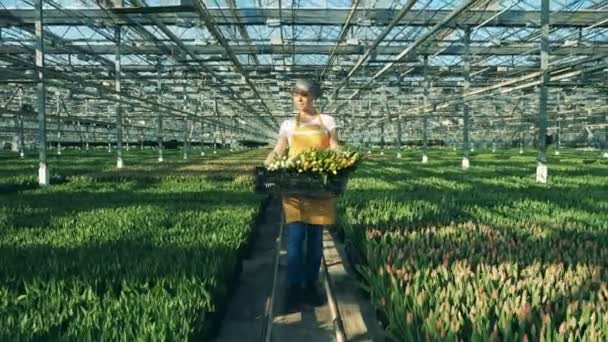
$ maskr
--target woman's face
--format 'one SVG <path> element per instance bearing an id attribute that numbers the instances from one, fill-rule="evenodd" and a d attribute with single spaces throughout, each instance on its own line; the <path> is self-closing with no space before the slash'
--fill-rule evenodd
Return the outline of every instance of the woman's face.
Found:
<path id="1" fill-rule="evenodd" d="M 313 108 L 314 100 L 313 96 L 309 93 L 305 91 L 297 89 L 294 91 L 293 98 L 295 108 L 299 111 L 308 111 L 312 109 Z"/>

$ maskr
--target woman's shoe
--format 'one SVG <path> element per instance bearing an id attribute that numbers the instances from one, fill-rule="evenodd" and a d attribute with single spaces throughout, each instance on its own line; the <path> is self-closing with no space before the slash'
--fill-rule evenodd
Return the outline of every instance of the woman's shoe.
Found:
<path id="1" fill-rule="evenodd" d="M 305 286 L 304 291 L 304 302 L 309 305 L 314 307 L 323 306 L 326 302 L 326 298 L 325 294 L 320 292 L 316 284 L 317 283 L 310 283 Z"/>
<path id="2" fill-rule="evenodd" d="M 301 288 L 298 286 L 291 286 L 287 288 L 284 305 L 284 309 L 283 310 L 284 314 L 289 314 L 301 311 Z"/>

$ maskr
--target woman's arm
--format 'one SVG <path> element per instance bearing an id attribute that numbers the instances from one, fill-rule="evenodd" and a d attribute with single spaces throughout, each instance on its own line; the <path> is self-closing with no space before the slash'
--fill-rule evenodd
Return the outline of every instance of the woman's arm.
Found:
<path id="1" fill-rule="evenodd" d="M 334 130 L 330 131 L 330 149 L 333 150 L 339 150 L 340 148 L 338 140 L 338 134 L 337 129 L 332 129 Z"/>
<path id="2" fill-rule="evenodd" d="M 288 147 L 288 141 L 286 137 L 284 136 L 280 136 L 278 141 L 274 148 L 267 157 L 265 161 L 266 164 L 275 158 L 279 158 L 284 156 L 285 152 Z"/>

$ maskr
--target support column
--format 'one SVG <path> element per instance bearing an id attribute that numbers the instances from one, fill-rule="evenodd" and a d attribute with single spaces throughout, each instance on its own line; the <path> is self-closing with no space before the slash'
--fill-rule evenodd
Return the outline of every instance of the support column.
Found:
<path id="1" fill-rule="evenodd" d="M 114 31 L 114 35 L 116 43 L 115 58 L 115 90 L 118 94 L 116 96 L 118 101 L 116 101 L 115 108 L 116 127 L 117 161 L 116 165 L 117 169 L 122 169 L 124 165 L 123 162 L 123 151 L 122 147 L 123 139 L 122 132 L 123 134 L 123 125 L 121 105 L 120 101 L 121 97 L 120 93 L 121 91 L 121 53 L 120 49 L 121 43 L 121 27 L 117 26 Z"/>
<path id="2" fill-rule="evenodd" d="M 520 132 L 519 153 L 521 155 L 524 153 L 523 148 L 524 144 L 525 124 L 524 117 L 525 111 L 527 107 L 527 99 L 524 95 L 522 98 L 522 110 L 521 115 Z"/>
<path id="3" fill-rule="evenodd" d="M 604 129 L 604 147 L 603 158 L 608 158 L 608 124 Z"/>
<path id="4" fill-rule="evenodd" d="M 189 124 L 188 119 L 184 119 L 184 130 L 183 153 L 183 158 L 184 160 L 188 159 L 189 145 L 188 141 L 189 133 Z"/>
<path id="5" fill-rule="evenodd" d="M 469 169 L 470 165 L 470 159 L 469 161 L 470 152 L 469 131 L 470 125 L 469 108 L 469 104 L 465 101 L 464 94 L 468 93 L 470 88 L 470 58 L 469 54 L 470 46 L 470 27 L 466 27 L 464 33 L 464 53 L 463 57 L 464 61 L 464 73 L 463 96 L 463 148 L 462 169 L 465 170 Z"/>
<path id="6" fill-rule="evenodd" d="M 397 144 L 397 150 L 398 148 L 397 158 L 401 158 L 402 156 L 401 152 L 402 138 L 402 133 L 401 118 L 399 117 L 397 121 L 397 138 L 396 136 Z"/>
<path id="7" fill-rule="evenodd" d="M 88 152 L 90 148 L 89 145 L 89 136 L 90 124 L 86 124 L 85 129 L 85 150 Z"/>
<path id="8" fill-rule="evenodd" d="M 424 56 L 423 74 L 424 78 L 423 93 L 423 113 L 424 117 L 423 128 L 423 144 L 422 163 L 428 163 L 428 157 L 427 153 L 428 147 L 428 112 L 425 112 L 425 110 L 428 105 L 429 84 L 428 73 L 428 55 Z"/>
<path id="9" fill-rule="evenodd" d="M 235 115 L 234 120 L 234 126 L 238 128 L 231 130 L 231 148 L 235 148 L 234 149 L 235 152 L 239 150 L 240 148 L 239 144 L 237 142 L 237 136 L 240 131 L 240 127 L 241 125 Z"/>
<path id="10" fill-rule="evenodd" d="M 57 122 L 58 127 L 57 134 L 57 142 L 56 146 L 57 150 L 56 152 L 58 156 L 62 154 L 61 148 L 62 149 L 61 143 L 63 127 L 63 122 L 61 118 L 61 99 L 59 93 L 57 93 L 56 98 L 57 104 L 57 108 L 58 124 Z"/>
<path id="11" fill-rule="evenodd" d="M 561 119 L 558 115 L 557 121 L 556 138 L 556 143 L 555 141 L 556 146 L 555 155 L 558 156 L 560 155 L 561 141 Z M 559 111 L 558 114 L 559 116 Z"/>
<path id="12" fill-rule="evenodd" d="M 129 144 L 130 138 L 130 134 L 129 129 L 128 127 L 124 129 L 126 135 L 125 148 L 126 151 L 129 151 L 130 147 Z"/>
<path id="13" fill-rule="evenodd" d="M 91 140 L 93 144 L 94 147 L 97 141 L 97 127 L 95 123 L 93 123 L 92 126 L 93 127 L 92 130 L 91 134 L 92 138 Z"/>
<path id="14" fill-rule="evenodd" d="M 162 116 L 162 110 L 159 106 L 157 118 L 157 140 L 158 158 L 158 162 L 163 162 L 163 144 L 162 129 L 163 125 Z M 158 60 L 157 69 L 157 101 L 162 105 L 162 75 L 161 64 Z"/>
<path id="15" fill-rule="evenodd" d="M 44 68 L 44 49 L 43 26 L 43 0 L 35 0 L 35 9 L 36 13 L 35 30 L 36 45 L 35 54 L 35 62 L 38 79 L 37 86 L 37 105 L 39 130 L 38 135 L 39 162 L 38 179 L 39 185 L 44 186 L 49 185 L 49 171 L 47 163 L 47 150 L 46 127 L 46 94 Z"/>
<path id="16" fill-rule="evenodd" d="M 144 128 L 140 129 L 140 136 L 139 134 L 140 140 L 140 150 L 144 151 L 144 136 L 143 129 Z"/>
<path id="17" fill-rule="evenodd" d="M 207 124 L 201 121 L 200 124 L 200 143 L 199 141 L 200 147 L 199 145 L 200 151 L 200 156 L 204 156 L 205 155 L 204 148 L 204 137 L 207 125 Z M 202 112 L 203 108 L 203 98 L 202 94 L 199 94 L 198 105 L 198 109 Z M 202 113 L 201 114 L 202 117 Z"/>
<path id="18" fill-rule="evenodd" d="M 85 133 L 85 149 L 88 153 L 89 149 L 89 137 L 90 123 L 88 123 L 86 124 Z M 88 118 L 88 99 L 85 99 L 84 102 L 84 106 L 85 118 Z"/>
<path id="19" fill-rule="evenodd" d="M 25 155 L 24 150 L 24 122 L 23 117 L 24 113 L 22 109 L 23 107 L 23 103 L 22 99 L 23 89 L 21 88 L 17 91 L 19 91 L 18 100 L 19 110 L 18 125 L 19 129 L 18 138 L 18 146 L 20 158 L 24 158 Z"/>
<path id="20" fill-rule="evenodd" d="M 549 56 L 548 52 L 549 48 L 549 0 L 541 0 L 541 62 L 542 82 L 540 86 L 540 99 L 538 121 L 539 131 L 538 135 L 539 143 L 539 151 L 537 163 L 536 177 L 536 181 L 540 183 L 547 183 L 548 173 L 546 154 L 547 111 L 548 93 L 549 72 L 548 71 Z"/>
<path id="21" fill-rule="evenodd" d="M 84 149 L 84 142 L 82 130 L 81 123 L 79 120 L 77 123 L 77 127 L 79 139 L 79 146 L 78 148 L 80 151 Z"/>
<path id="22" fill-rule="evenodd" d="M 214 135 L 213 150 L 213 154 L 215 154 L 217 153 L 216 148 L 217 150 L 217 141 L 218 125 L 216 124 L 214 124 Z M 217 98 L 214 98 L 214 111 L 215 115 L 218 119 L 219 121 L 219 113 L 218 109 Z"/>
<path id="23" fill-rule="evenodd" d="M 560 147 L 561 141 L 560 143 L 561 127 L 561 119 L 560 115 L 561 105 L 561 94 L 559 93 L 558 92 L 556 101 L 557 103 L 557 110 L 556 108 L 557 116 L 556 120 L 557 122 L 557 126 L 555 134 L 555 148 L 556 148 L 554 153 L 556 156 L 560 155 Z"/>
<path id="24" fill-rule="evenodd" d="M 498 130 L 495 127 L 494 123 L 492 123 L 492 153 L 496 153 L 497 147 L 497 142 L 496 142 L 498 134 Z M 493 112 L 494 116 L 496 116 L 498 112 L 498 109 L 496 105 L 494 105 L 493 108 Z"/>
<path id="25" fill-rule="evenodd" d="M 189 134 L 189 125 L 188 118 L 184 118 L 184 129 L 183 150 L 183 158 L 184 160 L 188 159 L 188 154 L 189 144 L 188 140 Z M 183 87 L 183 111 L 187 113 L 187 100 L 186 85 L 184 82 Z"/>
<path id="26" fill-rule="evenodd" d="M 222 149 L 225 149 L 226 145 L 226 137 L 225 128 L 223 127 L 221 127 L 220 130 L 221 143 Z"/>
<path id="27" fill-rule="evenodd" d="M 201 123 L 200 143 L 200 154 L 201 156 L 205 156 L 204 147 L 204 135 L 206 134 L 205 132 L 205 128 L 208 125 L 202 122 Z"/>
<path id="28" fill-rule="evenodd" d="M 380 125 L 380 148 L 381 150 L 380 155 L 384 155 L 385 142 L 384 135 L 385 134 L 384 127 L 385 127 L 384 122 L 381 122 Z"/>

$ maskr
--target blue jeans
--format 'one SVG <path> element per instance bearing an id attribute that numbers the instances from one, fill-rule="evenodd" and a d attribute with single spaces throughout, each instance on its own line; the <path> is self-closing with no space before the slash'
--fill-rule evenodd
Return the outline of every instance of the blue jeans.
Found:
<path id="1" fill-rule="evenodd" d="M 289 286 L 301 286 L 305 284 L 317 282 L 318 279 L 323 249 L 323 226 L 310 224 L 301 222 L 291 222 L 286 225 L 288 230 L 287 251 L 288 262 L 287 271 L 287 278 Z M 305 255 L 303 247 L 306 236 L 306 252 Z"/>

